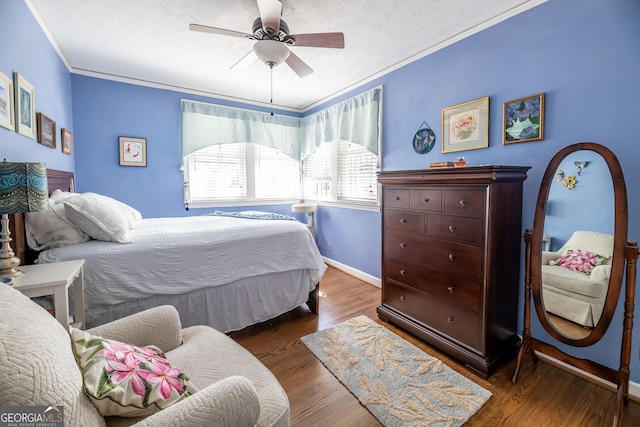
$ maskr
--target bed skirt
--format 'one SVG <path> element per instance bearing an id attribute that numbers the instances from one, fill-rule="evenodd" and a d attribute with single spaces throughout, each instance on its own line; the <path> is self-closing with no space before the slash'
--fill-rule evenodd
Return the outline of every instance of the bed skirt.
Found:
<path id="1" fill-rule="evenodd" d="M 155 306 L 166 305 L 173 305 L 179 312 L 183 328 L 195 325 L 208 325 L 224 333 L 232 332 L 274 318 L 291 310 L 306 302 L 309 297 L 309 293 L 315 289 L 316 285 L 311 278 L 308 270 L 293 270 L 242 279 L 223 285 L 200 289 L 177 295 L 156 295 L 146 298 L 113 305 L 90 308 L 85 311 L 86 327 L 91 328 Z"/>

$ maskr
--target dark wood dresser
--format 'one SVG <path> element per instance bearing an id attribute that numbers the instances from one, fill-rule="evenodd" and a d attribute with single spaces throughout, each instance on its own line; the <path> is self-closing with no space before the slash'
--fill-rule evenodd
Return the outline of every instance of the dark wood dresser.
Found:
<path id="1" fill-rule="evenodd" d="M 382 248 L 382 303 L 377 309 L 379 317 L 401 327 L 465 363 L 466 367 L 485 379 L 501 360 L 514 354 L 520 341 L 516 329 L 520 270 L 522 187 L 529 167 L 511 166 L 473 166 L 473 167 L 381 172 L 377 175 L 383 191 Z"/>

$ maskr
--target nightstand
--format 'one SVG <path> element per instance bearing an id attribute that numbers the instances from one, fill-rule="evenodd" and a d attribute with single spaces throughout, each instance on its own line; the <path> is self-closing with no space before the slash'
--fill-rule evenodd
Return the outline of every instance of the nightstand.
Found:
<path id="1" fill-rule="evenodd" d="M 55 314 L 56 319 L 66 328 L 69 324 L 69 290 L 70 286 L 74 285 L 73 300 L 73 326 L 79 328 L 84 326 L 84 304 L 83 271 L 84 260 L 74 260 L 61 262 L 19 266 L 19 269 L 25 273 L 14 279 L 14 288 L 31 298 L 42 296 L 52 295 L 54 300 Z"/>

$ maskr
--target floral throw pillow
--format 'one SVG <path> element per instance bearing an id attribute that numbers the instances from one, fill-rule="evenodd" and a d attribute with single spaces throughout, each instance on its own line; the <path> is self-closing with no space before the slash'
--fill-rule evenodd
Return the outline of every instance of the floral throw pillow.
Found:
<path id="1" fill-rule="evenodd" d="M 90 398 L 102 416 L 143 417 L 156 412 L 196 392 L 195 388 L 186 376 L 179 370 L 174 368 L 159 349 L 151 346 L 139 347 L 93 335 L 69 326 L 74 356 L 83 374 L 85 392 Z"/>
<path id="2" fill-rule="evenodd" d="M 556 265 L 573 271 L 577 271 L 585 274 L 590 275 L 594 267 L 602 264 L 606 257 L 587 251 L 568 249 L 561 257 L 554 261 L 549 262 L 550 265 Z"/>

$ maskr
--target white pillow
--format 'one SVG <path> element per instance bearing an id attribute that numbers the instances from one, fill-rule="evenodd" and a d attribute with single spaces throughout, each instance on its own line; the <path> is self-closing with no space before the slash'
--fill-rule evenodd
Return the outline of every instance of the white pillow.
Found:
<path id="1" fill-rule="evenodd" d="M 101 196 L 111 200 L 114 203 L 121 209 L 127 220 L 130 229 L 132 229 L 139 224 L 142 219 L 141 213 L 134 208 L 122 202 L 115 199 L 108 198 L 107 196 Z"/>
<path id="2" fill-rule="evenodd" d="M 128 243 L 132 242 L 129 236 L 129 232 L 130 226 L 126 216 L 118 204 L 114 203 L 115 200 L 98 194 L 89 192 L 66 198 L 57 202 L 64 204 L 64 208 L 68 217 L 74 225 L 94 239 L 104 241 L 111 241 L 121 243 Z"/>
<path id="3" fill-rule="evenodd" d="M 43 211 L 27 213 L 25 215 L 25 222 L 27 243 L 31 249 L 40 251 L 45 249 L 81 243 L 90 240 L 90 237 L 75 226 L 67 216 L 63 205 L 56 205 L 56 201 L 69 197 L 73 193 L 64 193 L 57 190 L 49 197 L 49 208 Z"/>

